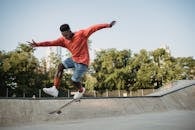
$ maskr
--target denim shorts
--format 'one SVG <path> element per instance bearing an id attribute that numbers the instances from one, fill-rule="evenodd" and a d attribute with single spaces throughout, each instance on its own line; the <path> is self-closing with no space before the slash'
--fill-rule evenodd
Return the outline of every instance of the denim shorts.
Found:
<path id="1" fill-rule="evenodd" d="M 74 68 L 74 70 L 73 74 L 71 78 L 74 82 L 80 82 L 81 79 L 83 75 L 84 75 L 88 68 L 88 66 L 84 64 L 74 62 L 72 59 L 73 58 L 67 58 L 67 59 L 62 62 L 62 63 L 66 69 L 70 68 Z"/>

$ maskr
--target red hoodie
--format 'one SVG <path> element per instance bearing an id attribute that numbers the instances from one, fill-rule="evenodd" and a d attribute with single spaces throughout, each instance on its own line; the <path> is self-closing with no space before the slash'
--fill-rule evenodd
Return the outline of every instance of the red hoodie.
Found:
<path id="1" fill-rule="evenodd" d="M 77 63 L 81 63 L 87 65 L 89 65 L 89 53 L 88 46 L 87 41 L 88 43 L 88 37 L 93 33 L 101 29 L 110 27 L 110 24 L 99 24 L 90 27 L 86 29 L 75 32 L 73 38 L 70 40 L 69 40 L 62 36 L 57 39 L 53 41 L 49 41 L 41 42 L 37 43 L 38 46 L 59 46 L 67 48 L 72 54 L 72 59 Z"/>

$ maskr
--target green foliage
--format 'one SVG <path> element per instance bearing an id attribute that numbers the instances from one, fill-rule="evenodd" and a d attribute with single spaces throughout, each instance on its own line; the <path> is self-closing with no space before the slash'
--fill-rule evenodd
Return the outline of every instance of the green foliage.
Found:
<path id="1" fill-rule="evenodd" d="M 193 79 L 195 75 L 195 61 L 192 57 L 184 58 L 177 58 L 171 57 L 170 53 L 169 53 L 164 49 L 160 48 L 153 51 L 149 52 L 144 49 L 140 50 L 139 54 L 134 54 L 134 56 L 131 56 L 131 50 L 126 50 L 118 51 L 115 49 L 102 50 L 96 54 L 97 56 L 92 65 L 95 71 L 94 77 L 96 78 L 98 82 L 94 87 L 94 89 L 99 90 L 103 90 L 107 89 L 111 90 L 118 89 L 132 90 L 152 88 L 158 88 L 167 83 L 174 80 L 187 79 Z"/>
<path id="2" fill-rule="evenodd" d="M 46 59 L 42 59 L 40 63 L 37 58 L 35 58 L 33 54 L 34 50 L 32 47 L 25 44 L 20 44 L 15 50 L 7 53 L 1 52 L 1 64 L 0 68 L 1 72 L 1 92 L 2 90 L 1 96 L 5 96 L 5 92 L 8 87 L 9 91 L 9 96 L 11 96 L 16 93 L 16 96 L 22 97 L 24 92 L 26 96 L 30 96 L 34 95 L 38 96 L 39 89 L 50 86 L 53 82 L 54 72 L 54 68 L 56 72 L 56 67 L 59 62 L 59 58 L 55 54 L 51 53 L 48 59 L 50 59 L 50 68 L 47 64 L 47 63 Z"/>
<path id="3" fill-rule="evenodd" d="M 15 51 L 12 51 L 8 53 L 4 53 L 4 58 L 0 60 L 2 60 L 1 69 L 1 74 L 2 72 L 5 78 L 1 80 L 2 85 L 0 89 L 4 91 L 6 88 L 10 88 L 10 90 L 13 90 L 17 92 L 21 97 L 23 92 L 26 92 L 30 90 L 30 86 L 31 86 L 35 85 L 34 78 L 36 74 L 36 68 L 38 64 L 38 60 L 33 56 L 33 48 L 30 47 L 24 44 L 20 44 L 19 47 L 17 47 Z"/>
<path id="4" fill-rule="evenodd" d="M 153 51 L 148 51 L 144 49 L 140 50 L 140 53 L 132 54 L 131 50 L 124 50 L 108 49 L 99 51 L 96 53 L 96 57 L 89 68 L 92 70 L 88 72 L 83 79 L 83 82 L 88 91 L 98 90 L 102 91 L 109 90 L 132 90 L 152 88 L 158 88 L 167 83 L 174 80 L 187 79 L 195 79 L 195 60 L 191 57 L 183 57 L 175 58 L 170 55 L 165 49 L 160 48 Z M 5 96 L 7 87 L 9 90 L 9 96 L 15 93 L 18 96 L 23 96 L 22 93 L 25 92 L 27 96 L 31 96 L 35 93 L 38 97 L 38 91 L 44 87 L 49 87 L 53 85 L 53 79 L 55 72 L 56 74 L 57 67 L 61 60 L 59 56 L 54 53 L 50 53 L 48 57 L 44 58 L 40 61 L 33 55 L 34 49 L 29 46 L 24 44 L 21 44 L 13 51 L 8 52 L 0 51 L 0 96 Z M 64 73 L 61 84 L 61 90 L 69 89 L 73 89 L 70 82 L 71 74 Z"/>
<path id="5" fill-rule="evenodd" d="M 94 61 L 92 65 L 95 71 L 95 73 L 94 75 L 98 81 L 94 89 L 99 90 L 103 89 L 103 90 L 107 89 L 111 90 L 118 89 L 125 89 L 125 83 L 124 79 L 126 79 L 126 73 L 124 68 L 127 66 L 128 62 L 128 60 L 131 56 L 131 52 L 130 50 L 126 50 L 118 51 L 115 49 L 109 49 L 107 50 L 103 50 L 99 52 L 97 52 L 97 57 Z"/>
<path id="6" fill-rule="evenodd" d="M 89 74 L 86 74 L 85 77 L 85 82 L 84 80 L 85 88 L 89 91 L 93 91 L 94 90 L 94 86 L 98 83 L 97 82 L 96 78 Z"/>

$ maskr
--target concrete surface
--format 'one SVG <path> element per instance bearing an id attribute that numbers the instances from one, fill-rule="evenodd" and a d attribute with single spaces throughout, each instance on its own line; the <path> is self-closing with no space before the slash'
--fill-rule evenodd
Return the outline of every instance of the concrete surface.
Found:
<path id="1" fill-rule="evenodd" d="M 159 90 L 155 92 L 148 95 L 149 96 L 162 96 L 172 93 L 176 91 L 180 91 L 178 90 L 183 89 L 190 86 L 195 85 L 195 80 L 179 80 L 175 81 L 168 85 L 169 86 L 159 88 Z"/>
<path id="2" fill-rule="evenodd" d="M 55 130 L 106 130 L 194 130 L 195 128 L 195 123 L 194 125 L 195 117 L 195 111 L 169 111 L 167 112 L 149 113 L 143 114 L 133 115 L 114 117 L 97 118 L 89 119 L 82 119 L 71 121 L 57 121 L 55 122 L 34 124 L 10 127 L 0 127 L 1 130 Z"/>
<path id="3" fill-rule="evenodd" d="M 183 87 L 181 87 L 177 90 L 174 89 L 173 92 L 168 91 L 168 94 L 157 96 L 134 97 L 126 98 L 114 98 L 92 99 L 82 99 L 81 103 L 75 103 L 63 109 L 62 113 L 59 115 L 56 114 L 52 115 L 48 115 L 48 111 L 49 112 L 57 108 L 70 100 L 55 99 L 51 100 L 43 100 L 45 99 L 37 100 L 11 99 L 0 99 L 0 129 L 33 129 L 45 129 L 49 130 L 53 128 L 65 129 L 69 129 L 73 130 L 78 128 L 82 130 L 94 127 L 93 129 L 104 129 L 103 124 L 109 124 L 104 128 L 118 129 L 120 128 L 125 130 L 129 128 L 144 129 L 144 128 L 151 129 L 161 127 L 173 130 L 179 128 L 187 130 L 188 129 L 194 128 L 194 124 L 189 122 L 194 121 L 195 111 L 195 83 L 188 85 L 182 84 Z"/>

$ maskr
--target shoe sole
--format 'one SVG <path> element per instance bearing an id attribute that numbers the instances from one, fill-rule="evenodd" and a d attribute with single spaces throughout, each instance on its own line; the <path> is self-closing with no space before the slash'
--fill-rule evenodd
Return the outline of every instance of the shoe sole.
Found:
<path id="1" fill-rule="evenodd" d="M 53 94 L 46 92 L 48 91 L 43 88 L 43 91 L 47 94 L 54 97 L 59 97 L 56 95 L 51 95 Z"/>

